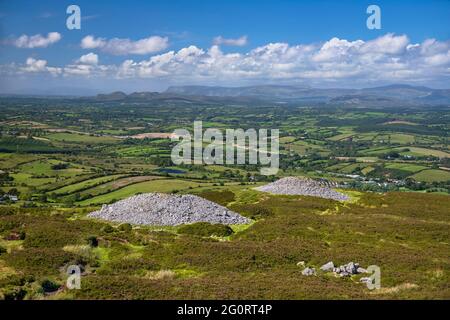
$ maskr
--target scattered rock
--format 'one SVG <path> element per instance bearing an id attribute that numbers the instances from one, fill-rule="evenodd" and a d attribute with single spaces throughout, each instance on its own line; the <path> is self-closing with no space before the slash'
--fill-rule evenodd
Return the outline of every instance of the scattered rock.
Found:
<path id="1" fill-rule="evenodd" d="M 316 273 L 315 268 L 306 267 L 302 272 L 302 275 L 309 276 L 316 275 Z"/>
<path id="2" fill-rule="evenodd" d="M 166 225 L 170 226 L 198 222 L 208 222 L 214 224 L 245 224 L 251 221 L 235 212 L 231 211 L 224 207 L 213 202 L 197 196 L 191 195 L 174 195 L 159 193 L 148 193 L 134 196 L 117 202 L 110 205 L 103 205 L 101 209 L 90 213 L 88 217 L 98 218 L 110 221 L 127 223 L 139 225 Z"/>
<path id="3" fill-rule="evenodd" d="M 372 283 L 372 279 L 369 277 L 364 277 L 360 279 L 360 282 L 363 283 Z"/>
<path id="4" fill-rule="evenodd" d="M 368 273 L 366 269 L 360 267 L 359 263 L 350 262 L 344 265 L 338 267 L 334 265 L 333 261 L 330 261 L 320 267 L 320 270 L 324 272 L 334 272 L 335 276 L 342 277 L 349 277 L 353 275 L 364 273 Z M 303 275 L 308 276 L 312 275 L 316 275 L 315 269 L 310 267 L 306 267 L 302 272 Z M 365 283 L 372 283 L 371 277 L 364 277 L 360 279 L 360 282 Z M 297 263 L 298 266 L 305 266 L 304 261 L 300 261 L 302 262 Z"/>
<path id="5" fill-rule="evenodd" d="M 366 269 L 360 267 L 359 263 L 356 263 L 350 262 L 347 264 L 336 267 L 334 266 L 333 262 L 328 262 L 327 264 L 323 265 L 320 269 L 326 272 L 333 272 L 338 275 L 342 277 L 349 276 L 362 273 L 367 273 Z"/>
<path id="6" fill-rule="evenodd" d="M 327 272 L 332 271 L 335 269 L 334 264 L 332 261 L 329 262 L 320 267 L 320 270 Z"/>
<path id="7" fill-rule="evenodd" d="M 275 194 L 292 195 L 300 195 L 313 196 L 330 199 L 341 201 L 349 200 L 349 197 L 341 193 L 331 189 L 329 187 L 331 184 L 328 182 L 322 182 L 314 180 L 309 178 L 301 177 L 285 177 L 269 184 L 255 188 L 255 189 L 260 191 L 267 192 Z"/>
<path id="8" fill-rule="evenodd" d="M 356 274 L 357 272 L 357 267 L 353 262 L 349 262 L 346 266 L 345 264 L 345 271 L 350 274 Z"/>
<path id="9" fill-rule="evenodd" d="M 356 274 L 358 274 L 359 264 L 357 263 L 349 262 L 348 264 L 340 266 L 329 271 L 333 271 L 333 272 L 338 274 L 341 276 L 348 276 Z"/>
<path id="10" fill-rule="evenodd" d="M 359 267 L 358 266 L 357 271 L 358 274 L 363 273 L 367 273 L 369 272 L 365 269 L 361 267 Z"/>

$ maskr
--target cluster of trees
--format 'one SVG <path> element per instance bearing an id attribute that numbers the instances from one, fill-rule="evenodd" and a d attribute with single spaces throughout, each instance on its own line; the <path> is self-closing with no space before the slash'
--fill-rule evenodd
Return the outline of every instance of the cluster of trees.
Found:
<path id="1" fill-rule="evenodd" d="M 10 176 L 8 172 L 6 172 L 0 171 L 0 185 L 5 185 L 5 184 L 13 181 L 14 180 L 13 177 Z"/>
<path id="2" fill-rule="evenodd" d="M 70 167 L 70 164 L 68 163 L 60 162 L 62 163 L 55 164 L 51 166 L 51 169 L 54 170 L 61 170 L 66 169 Z"/>

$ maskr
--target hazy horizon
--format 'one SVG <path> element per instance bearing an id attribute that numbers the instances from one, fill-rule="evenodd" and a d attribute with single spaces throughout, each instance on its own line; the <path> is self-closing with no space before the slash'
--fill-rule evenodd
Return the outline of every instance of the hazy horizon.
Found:
<path id="1" fill-rule="evenodd" d="M 34 90 L 11 92 L 0 92 L 0 95 L 5 96 L 66 96 L 82 97 L 95 96 L 101 94 L 108 94 L 116 92 L 122 92 L 128 95 L 133 93 L 146 92 L 152 92 L 163 93 L 174 87 L 198 87 L 221 88 L 235 88 L 258 87 L 270 86 L 273 87 L 287 87 L 306 88 L 324 90 L 358 90 L 396 86 L 425 87 L 432 90 L 450 90 L 450 87 L 444 87 L 440 88 L 426 85 L 413 85 L 405 83 L 393 83 L 370 86 L 353 87 L 347 86 L 333 86 L 327 87 L 313 86 L 309 86 L 294 84 L 285 84 L 261 83 L 263 84 L 243 85 L 238 85 L 234 86 L 230 85 L 215 85 L 199 84 L 201 85 L 183 84 L 171 85 L 159 90 L 131 90 L 124 90 L 120 88 L 114 88 L 102 90 L 96 90 L 87 88 L 73 87 L 47 88 L 47 90 Z"/>

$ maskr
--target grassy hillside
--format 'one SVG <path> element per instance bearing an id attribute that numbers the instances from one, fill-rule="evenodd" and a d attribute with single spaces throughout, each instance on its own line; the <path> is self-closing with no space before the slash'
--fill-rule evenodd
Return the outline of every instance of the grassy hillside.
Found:
<path id="1" fill-rule="evenodd" d="M 139 227 L 130 230 L 116 227 L 106 228 L 106 223 L 84 218 L 79 210 L 50 211 L 45 209 L 2 210 L 0 218 L 0 231 L 3 237 L 16 232 L 24 232 L 24 240 L 1 240 L 0 245 L 8 250 L 0 256 L 0 293 L 8 295 L 23 291 L 26 298 L 129 299 L 222 299 L 304 299 L 365 298 L 369 299 L 402 298 L 450 298 L 449 281 L 450 273 L 448 218 L 449 197 L 445 196 L 413 193 L 391 193 L 387 194 L 359 193 L 357 202 L 347 203 L 302 196 L 269 196 L 244 187 L 234 187 L 234 196 L 228 191 L 216 195 L 222 199 L 226 193 L 231 207 L 246 215 L 258 207 L 265 208 L 266 215 L 255 217 L 256 222 L 226 238 L 191 235 L 175 227 Z M 312 277 L 301 276 L 302 267 L 296 265 L 301 260 L 317 268 L 331 260 L 340 265 L 354 260 L 364 266 L 375 264 L 381 268 L 382 290 L 371 291 L 358 281 L 359 276 L 344 279 L 321 273 Z M 83 264 L 82 290 L 61 289 L 52 294 L 43 294 L 41 284 L 47 278 L 59 286 L 65 282 L 64 267 L 75 262 Z M 98 247 L 89 246 L 88 238 L 94 236 L 98 241 Z M 214 193 L 209 192 L 208 197 L 214 197 Z"/>

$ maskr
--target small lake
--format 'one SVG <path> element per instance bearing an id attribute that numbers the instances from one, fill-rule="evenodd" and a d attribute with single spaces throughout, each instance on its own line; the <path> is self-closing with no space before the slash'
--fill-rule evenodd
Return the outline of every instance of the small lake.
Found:
<path id="1" fill-rule="evenodd" d="M 170 174 L 183 174 L 187 172 L 182 170 L 177 169 L 165 168 L 159 168 L 157 171 Z"/>

